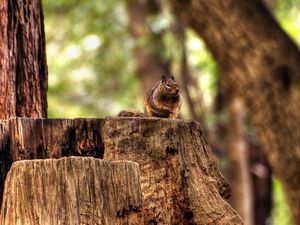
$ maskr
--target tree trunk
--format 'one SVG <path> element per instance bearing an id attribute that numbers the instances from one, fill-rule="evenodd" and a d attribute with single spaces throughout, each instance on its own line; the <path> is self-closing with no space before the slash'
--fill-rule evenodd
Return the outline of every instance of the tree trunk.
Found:
<path id="1" fill-rule="evenodd" d="M 228 157 L 230 161 L 230 182 L 232 189 L 233 195 L 231 199 L 231 204 L 237 211 L 241 216 L 245 224 L 246 225 L 254 225 L 253 200 L 252 185 L 247 144 L 244 128 L 244 108 L 240 98 L 233 98 L 229 105 L 228 141 L 227 139 L 228 147 Z"/>
<path id="2" fill-rule="evenodd" d="M 256 137 L 248 137 L 248 145 L 249 150 L 248 150 L 250 161 L 251 178 L 253 185 L 253 197 L 255 220 L 255 225 L 265 225 L 271 219 L 272 203 L 272 197 L 273 193 L 272 188 L 272 172 L 269 164 L 263 151 L 262 150 L 260 145 L 256 139 Z"/>
<path id="3" fill-rule="evenodd" d="M 146 91 L 150 89 L 157 81 L 161 79 L 162 75 L 170 75 L 169 64 L 165 57 L 164 45 L 162 39 L 162 33 L 158 32 L 154 32 L 151 28 L 151 24 L 149 24 L 149 18 L 151 17 L 158 16 L 161 12 L 161 6 L 159 1 L 153 0 L 144 1 L 138 0 L 127 0 L 127 8 L 129 19 L 128 29 L 130 33 L 135 40 L 135 53 L 137 72 L 142 84 L 143 90 Z"/>
<path id="4" fill-rule="evenodd" d="M 47 100 L 46 96 L 47 88 L 47 69 L 45 49 L 45 39 L 42 8 L 40 0 L 22 0 L 18 1 L 0 0 L 0 90 L 0 119 L 7 119 L 11 117 L 30 117 L 34 118 L 47 117 Z"/>
<path id="5" fill-rule="evenodd" d="M 222 224 L 242 224 L 241 219 L 226 201 L 230 195 L 229 187 L 220 173 L 217 161 L 211 150 L 204 139 L 200 125 L 192 121 L 140 118 L 124 118 L 112 117 L 104 119 L 84 119 L 72 120 L 50 119 L 12 119 L 2 122 L 6 125 L 1 129 L 0 138 L 5 136 L 7 141 L 6 145 L 6 158 L 10 158 L 11 162 L 6 162 L 6 168 L 13 161 L 28 159 L 58 157 L 69 155 L 91 156 L 102 157 L 106 160 L 131 160 L 139 163 L 141 172 L 141 188 L 143 195 L 143 206 L 141 210 L 143 220 L 142 224 Z"/>
<path id="6" fill-rule="evenodd" d="M 181 16 L 183 20 L 194 28 L 197 33 L 202 36 L 218 63 L 223 74 L 228 75 L 229 85 L 243 98 L 250 113 L 251 118 L 273 170 L 283 183 L 289 202 L 294 224 L 300 224 L 300 146 L 300 78 L 299 74 L 300 68 L 300 53 L 297 47 L 283 31 L 260 0 L 244 1 L 237 3 L 233 0 L 223 1 L 219 0 L 215 1 L 193 0 L 186 2 L 178 1 L 171 1 L 175 12 Z"/>
<path id="7" fill-rule="evenodd" d="M 174 25 L 173 32 L 176 38 L 178 43 L 178 47 L 180 50 L 180 72 L 182 85 L 182 89 L 189 109 L 190 118 L 198 122 L 203 123 L 204 113 L 204 107 L 202 99 L 202 93 L 196 94 L 197 97 L 199 95 L 198 99 L 193 99 L 191 93 L 195 89 L 200 92 L 197 82 L 194 78 L 189 67 L 187 52 L 186 47 L 186 40 L 185 27 L 181 19 L 177 17 L 174 20 Z"/>
<path id="8" fill-rule="evenodd" d="M 70 158 L 39 160 L 31 160 L 21 161 L 14 163 L 9 173 L 5 188 L 0 224 L 5 225 L 15 225 L 19 224 L 34 225 L 61 225 L 68 224 L 77 225 L 82 224 L 125 225 L 134 224 L 138 225 L 142 224 L 142 218 L 139 212 L 142 206 L 142 196 L 140 184 L 139 167 L 137 163 L 125 161 L 120 161 L 110 162 L 92 158 L 72 157 Z"/>

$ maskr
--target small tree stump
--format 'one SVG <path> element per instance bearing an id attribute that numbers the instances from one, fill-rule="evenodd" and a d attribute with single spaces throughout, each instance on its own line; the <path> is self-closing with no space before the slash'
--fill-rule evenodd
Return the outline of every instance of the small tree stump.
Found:
<path id="1" fill-rule="evenodd" d="M 225 200 L 229 198 L 230 191 L 228 186 L 220 172 L 217 161 L 211 150 L 207 144 L 203 136 L 202 130 L 199 124 L 191 121 L 160 119 L 138 118 L 107 118 L 104 122 L 102 136 L 104 144 L 104 159 L 113 160 L 131 160 L 139 163 L 141 172 L 141 183 L 143 195 L 143 202 L 144 224 L 194 224 L 201 225 L 214 224 L 212 225 L 223 224 L 243 224 L 239 216 Z"/>
<path id="2" fill-rule="evenodd" d="M 140 187 L 139 168 L 138 164 L 134 162 L 124 161 L 109 162 L 98 159 L 86 157 L 72 157 L 70 158 L 40 160 L 25 160 L 14 163 L 8 174 L 5 187 L 0 224 L 5 225 L 61 225 L 66 224 L 70 225 L 89 224 L 113 225 L 118 224 L 134 224 L 139 225 L 143 223 L 139 211 L 142 206 L 142 195 Z"/>
<path id="3" fill-rule="evenodd" d="M 101 134 L 102 119 L 40 119 L 18 118 L 12 118 L 8 120 L 0 120 L 0 206 L 1 204 L 5 178 L 7 173 L 13 162 L 20 160 L 37 159 L 54 158 L 58 158 L 66 156 L 92 156 L 98 158 L 103 158 L 103 146 Z"/>

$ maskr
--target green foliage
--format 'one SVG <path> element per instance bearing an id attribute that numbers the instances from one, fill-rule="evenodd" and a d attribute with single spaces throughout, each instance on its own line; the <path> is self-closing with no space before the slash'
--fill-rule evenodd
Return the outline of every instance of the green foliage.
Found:
<path id="1" fill-rule="evenodd" d="M 49 117 L 100 117 L 117 114 L 121 109 L 128 108 L 142 109 L 143 95 L 135 71 L 135 61 L 133 53 L 134 47 L 141 45 L 154 54 L 166 61 L 172 61 L 174 65 L 179 65 L 180 50 L 174 47 L 177 43 L 173 34 L 168 30 L 173 18 L 166 9 L 162 15 L 149 17 L 147 21 L 153 32 L 163 33 L 162 37 L 164 46 L 153 46 L 154 42 L 149 42 L 146 37 L 136 41 L 132 39 L 127 30 L 127 15 L 125 2 L 118 0 L 106 1 L 102 5 L 98 1 L 68 0 L 43 0 L 44 8 L 47 43 L 47 54 L 49 73 L 48 110 Z M 216 66 L 201 40 L 189 30 L 188 35 L 188 53 L 191 66 L 194 74 L 199 77 L 198 81 L 205 94 L 205 104 L 211 104 L 216 86 L 217 78 Z M 174 66 L 174 74 L 178 73 L 180 68 Z M 167 49 L 162 53 L 161 49 Z"/>
<path id="2" fill-rule="evenodd" d="M 272 214 L 274 225 L 292 225 L 290 212 L 284 194 L 282 185 L 278 179 L 274 178 L 273 179 L 273 197 L 274 203 L 273 216 Z"/>
<path id="3" fill-rule="evenodd" d="M 47 54 L 49 73 L 49 89 L 48 96 L 49 112 L 49 117 L 102 117 L 108 115 L 114 115 L 123 108 L 141 108 L 142 103 L 141 91 L 134 72 L 134 63 L 132 57 L 133 42 L 126 29 L 126 21 L 127 21 L 124 2 L 116 0 L 106 1 L 105 4 L 101 4 L 97 1 L 89 1 L 77 0 L 73 1 L 61 0 L 44 0 L 44 5 L 45 23 L 47 42 Z"/>
<path id="4" fill-rule="evenodd" d="M 274 2 L 276 3 L 274 7 L 275 15 L 283 29 L 285 30 L 296 43 L 300 44 L 300 0 L 278 0 Z"/>

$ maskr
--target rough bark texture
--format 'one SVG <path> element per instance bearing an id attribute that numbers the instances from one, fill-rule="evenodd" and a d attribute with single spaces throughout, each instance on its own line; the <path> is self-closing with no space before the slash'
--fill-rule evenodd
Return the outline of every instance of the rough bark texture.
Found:
<path id="1" fill-rule="evenodd" d="M 108 160 L 128 160 L 135 161 L 140 164 L 141 174 L 141 185 L 143 196 L 143 207 L 141 211 L 143 219 L 142 224 L 215 224 L 242 224 L 240 217 L 224 199 L 228 199 L 230 195 L 229 187 L 220 173 L 217 161 L 211 150 L 204 139 L 200 125 L 194 122 L 179 120 L 140 118 L 123 118 L 114 117 L 103 119 L 85 119 L 71 120 L 49 119 L 12 119 L 2 122 L 3 124 L 0 135 L 6 141 L 3 150 L 9 156 L 2 158 L 5 168 L 9 168 L 12 161 L 26 159 L 56 157 L 75 155 L 103 157 Z M 6 163 L 5 158 L 11 159 Z"/>
<path id="2" fill-rule="evenodd" d="M 232 190 L 233 194 L 230 202 L 232 206 L 241 216 L 245 224 L 246 225 L 254 225 L 254 215 L 252 185 L 247 144 L 245 133 L 244 108 L 240 98 L 234 98 L 229 106 L 228 141 L 227 139 L 228 147 L 228 158 L 230 161 L 230 183 Z"/>
<path id="3" fill-rule="evenodd" d="M 299 74 L 300 68 L 300 53 L 297 47 L 283 31 L 260 0 L 242 1 L 238 4 L 233 0 L 224 1 L 220 0 L 213 1 L 197 0 L 183 1 L 177 0 L 171 2 L 176 13 L 200 35 L 202 36 L 218 63 L 223 74 L 228 75 L 228 86 L 232 88 L 243 98 L 250 113 L 251 117 L 273 170 L 283 183 L 291 208 L 294 224 L 300 224 L 300 135 L 300 78 Z"/>
<path id="4" fill-rule="evenodd" d="M 70 224 L 74 225 L 85 224 L 117 225 L 142 224 L 142 218 L 139 212 L 142 206 L 142 196 L 140 184 L 139 167 L 137 163 L 126 161 L 121 161 L 109 162 L 94 158 L 73 157 L 69 158 L 40 160 L 27 160 L 14 163 L 8 174 L 8 178 L 5 185 L 5 189 L 0 220 L 0 224 L 5 225 L 59 225 Z"/>
<path id="5" fill-rule="evenodd" d="M 103 130 L 103 139 L 105 151 L 104 155 L 104 159 L 115 160 L 122 160 L 126 159 L 138 162 L 140 166 L 141 174 L 141 183 L 143 195 L 143 202 L 144 224 L 242 224 L 240 217 L 237 214 L 224 199 L 228 199 L 230 194 L 227 185 L 220 173 L 217 161 L 211 150 L 204 139 L 200 125 L 194 122 L 189 122 L 178 120 L 147 119 L 113 118 L 109 118 L 104 121 Z"/>
<path id="6" fill-rule="evenodd" d="M 45 49 L 45 39 L 42 8 L 40 0 L 22 0 L 18 1 L 0 0 L 0 90 L 0 119 L 7 119 L 11 117 L 30 117 L 34 118 L 47 117 L 47 101 L 46 97 L 47 87 L 47 69 Z"/>

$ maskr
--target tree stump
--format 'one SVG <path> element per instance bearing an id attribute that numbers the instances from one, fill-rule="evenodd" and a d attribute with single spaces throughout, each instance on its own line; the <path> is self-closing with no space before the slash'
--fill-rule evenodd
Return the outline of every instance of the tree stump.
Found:
<path id="1" fill-rule="evenodd" d="M 59 158 L 63 156 L 92 156 L 109 160 L 129 160 L 137 162 L 140 166 L 141 176 L 141 187 L 143 195 L 143 205 L 141 212 L 143 220 L 141 224 L 149 225 L 154 224 L 164 225 L 187 224 L 211 224 L 215 225 L 222 224 L 242 224 L 240 217 L 230 206 L 226 201 L 230 195 L 230 190 L 219 170 L 218 162 L 206 142 L 200 125 L 192 121 L 151 118 L 130 118 L 111 117 L 103 119 L 31 119 L 19 118 L 1 122 L 4 124 L 0 130 L 0 143 L 2 138 L 5 144 L 0 144 L 0 152 L 8 155 L 0 157 L 0 164 L 7 169 L 15 161 L 27 159 L 46 158 Z M 6 175 L 5 170 L 1 170 L 3 179 Z"/>
<path id="2" fill-rule="evenodd" d="M 142 195 L 140 186 L 139 167 L 137 163 L 126 161 L 120 161 L 110 162 L 88 157 L 72 157 L 68 158 L 39 160 L 25 160 L 14 163 L 8 175 L 5 187 L 0 224 L 5 225 L 15 225 L 19 224 L 34 225 L 59 225 L 68 224 L 72 225 L 87 224 L 99 224 L 103 225 L 126 224 L 134 224 L 138 225 L 142 224 L 142 218 L 139 212 L 142 206 Z"/>
<path id="3" fill-rule="evenodd" d="M 59 158 L 65 156 L 92 156 L 98 158 L 102 158 L 103 154 L 103 146 L 101 134 L 102 119 L 40 119 L 18 118 L 12 118 L 8 120 L 0 120 L 0 203 L 1 203 L 5 177 L 12 163 L 16 161 L 32 159 Z"/>
<path id="4" fill-rule="evenodd" d="M 104 159 L 111 160 L 131 160 L 139 163 L 141 172 L 141 183 L 143 195 L 143 202 L 144 224 L 220 224 L 242 224 L 240 217 L 225 200 L 229 198 L 230 191 L 228 186 L 220 172 L 217 161 L 203 136 L 202 130 L 199 124 L 192 121 L 161 119 L 153 119 L 145 118 L 141 119 L 123 118 L 107 118 L 104 122 L 102 130 L 102 135 L 104 146 Z"/>

